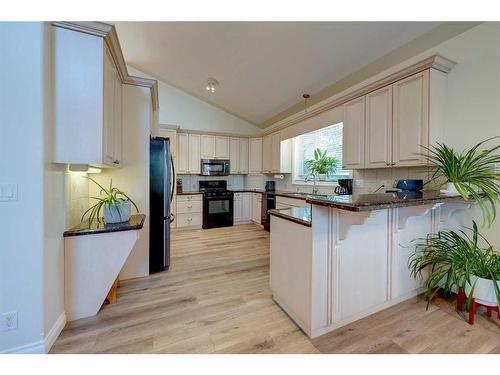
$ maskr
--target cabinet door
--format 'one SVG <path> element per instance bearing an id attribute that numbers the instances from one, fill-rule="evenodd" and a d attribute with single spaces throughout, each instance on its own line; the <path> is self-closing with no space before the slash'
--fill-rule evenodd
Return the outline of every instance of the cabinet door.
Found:
<path id="1" fill-rule="evenodd" d="M 232 174 L 236 174 L 240 172 L 239 168 L 240 166 L 240 139 L 238 138 L 231 138 L 230 141 L 230 173 Z"/>
<path id="2" fill-rule="evenodd" d="M 270 173 L 272 169 L 272 135 L 268 135 L 263 138 L 262 151 L 262 171 L 265 173 Z"/>
<path id="3" fill-rule="evenodd" d="M 160 129 L 159 132 L 159 136 L 164 138 L 168 138 L 170 142 L 170 151 L 173 157 L 176 158 L 177 156 L 177 133 L 175 130 L 169 129 Z"/>
<path id="4" fill-rule="evenodd" d="M 114 157 L 113 164 L 117 167 L 121 165 L 122 159 L 122 144 L 123 140 L 122 131 L 122 86 L 120 78 L 117 72 L 115 72 L 114 91 Z"/>
<path id="5" fill-rule="evenodd" d="M 252 193 L 243 193 L 242 196 L 242 221 L 250 221 L 252 218 Z"/>
<path id="6" fill-rule="evenodd" d="M 200 174 L 200 135 L 196 134 L 188 134 L 188 151 L 189 169 L 189 173 L 194 174 Z"/>
<path id="7" fill-rule="evenodd" d="M 366 113 L 365 136 L 365 168 L 376 168 L 387 167 L 391 165 L 392 139 L 392 86 L 388 86 L 368 94 L 365 96 Z"/>
<path id="8" fill-rule="evenodd" d="M 189 155 L 188 138 L 188 134 L 178 134 L 177 139 L 177 173 L 181 174 L 185 174 L 189 173 Z"/>
<path id="9" fill-rule="evenodd" d="M 364 167 L 364 156 L 365 114 L 365 97 L 360 97 L 344 104 L 343 141 L 343 163 L 344 169 L 358 169 Z"/>
<path id="10" fill-rule="evenodd" d="M 249 140 L 249 173 L 262 173 L 262 138 L 253 138 Z"/>
<path id="11" fill-rule="evenodd" d="M 233 207 L 233 221 L 236 222 L 242 221 L 242 207 L 243 203 L 241 193 L 237 194 L 234 194 Z"/>
<path id="12" fill-rule="evenodd" d="M 261 221 L 261 208 L 262 210 L 261 201 L 261 194 L 256 193 L 252 193 L 252 220 L 260 225 Z"/>
<path id="13" fill-rule="evenodd" d="M 115 140 L 115 132 L 114 127 L 115 123 L 114 116 L 114 101 L 115 79 L 115 72 L 109 52 L 105 48 L 104 55 L 103 78 L 103 152 L 104 154 L 103 161 L 108 164 L 112 165 L 115 160 L 114 156 Z"/>
<path id="14" fill-rule="evenodd" d="M 292 139 L 287 139 L 280 142 L 280 151 L 279 155 L 280 161 L 280 167 L 279 172 L 282 173 L 292 173 Z"/>
<path id="15" fill-rule="evenodd" d="M 281 134 L 279 133 L 274 133 L 271 137 L 272 152 L 271 153 L 271 171 L 274 173 L 279 173 L 280 171 L 280 160 L 281 162 L 280 153 L 280 148 Z"/>
<path id="16" fill-rule="evenodd" d="M 210 135 L 201 135 L 200 144 L 201 144 L 200 155 L 201 159 L 214 159 L 215 157 L 216 148 L 215 137 Z"/>
<path id="17" fill-rule="evenodd" d="M 396 166 L 412 166 L 425 165 L 425 160 L 417 154 L 423 152 L 422 146 L 429 146 L 429 140 L 428 114 L 429 110 L 429 71 L 423 71 L 393 84 L 393 146 L 392 163 Z"/>
<path id="18" fill-rule="evenodd" d="M 239 173 L 242 174 L 248 174 L 249 170 L 249 140 L 246 138 L 243 138 L 239 139 Z"/>
<path id="19" fill-rule="evenodd" d="M 215 158 L 220 159 L 229 159 L 229 137 L 221 136 L 216 136 L 215 139 Z"/>

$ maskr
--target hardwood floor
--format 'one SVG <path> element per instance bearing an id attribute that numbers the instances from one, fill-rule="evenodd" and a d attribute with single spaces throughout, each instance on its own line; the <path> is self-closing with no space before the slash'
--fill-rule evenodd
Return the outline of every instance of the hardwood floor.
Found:
<path id="1" fill-rule="evenodd" d="M 486 318 L 482 312 L 478 313 L 475 326 L 470 326 L 465 320 L 465 313 L 456 314 L 450 301 L 438 298 L 426 312 L 425 301 L 415 298 L 368 317 L 313 340 L 308 339 L 278 306 L 272 300 L 269 288 L 269 234 L 256 226 L 250 224 L 241 226 L 208 230 L 178 231 L 173 233 L 171 248 L 171 267 L 169 271 L 144 278 L 120 282 L 116 304 L 104 306 L 98 316 L 68 323 L 52 348 L 51 353 L 495 353 L 500 354 L 500 319 Z"/>

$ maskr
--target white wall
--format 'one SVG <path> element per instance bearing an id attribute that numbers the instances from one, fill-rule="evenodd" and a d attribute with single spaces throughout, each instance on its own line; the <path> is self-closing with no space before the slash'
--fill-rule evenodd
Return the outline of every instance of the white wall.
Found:
<path id="1" fill-rule="evenodd" d="M 149 275 L 149 151 L 150 125 L 153 120 L 153 116 L 150 93 L 149 89 L 137 86 L 123 85 L 123 136 L 122 167 L 115 169 L 104 169 L 98 174 L 90 174 L 88 175 L 106 186 L 112 178 L 114 185 L 128 194 L 138 206 L 141 213 L 146 214 L 146 220 L 142 229 L 139 233 L 139 238 L 124 266 L 120 274 L 120 279 L 127 279 Z M 99 192 L 94 183 L 89 183 L 90 196 L 98 196 Z"/>
<path id="2" fill-rule="evenodd" d="M 159 123 L 164 124 L 177 125 L 184 129 L 198 130 L 230 133 L 248 135 L 252 135 L 260 133 L 261 129 L 249 123 L 216 107 L 186 93 L 159 80 L 158 85 L 160 107 L 159 110 Z M 149 78 L 153 78 L 146 74 L 132 67 L 128 67 L 129 74 Z"/>

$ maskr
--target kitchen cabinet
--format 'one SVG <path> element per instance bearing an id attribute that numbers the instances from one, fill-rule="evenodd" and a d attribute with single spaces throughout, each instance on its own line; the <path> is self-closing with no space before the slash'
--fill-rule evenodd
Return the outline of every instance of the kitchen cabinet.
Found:
<path id="1" fill-rule="evenodd" d="M 54 70 L 53 75 L 55 140 L 53 161 L 57 163 L 72 164 L 85 164 L 101 167 L 120 166 L 122 162 L 122 82 L 105 43 L 103 38 L 62 28 L 54 27 L 53 32 Z"/>
<path id="2" fill-rule="evenodd" d="M 196 227 L 200 227 L 202 224 L 202 214 L 203 210 L 202 203 L 202 194 L 190 194 L 188 195 L 177 195 L 176 212 L 176 220 L 175 218 L 177 228 Z"/>
<path id="3" fill-rule="evenodd" d="M 200 151 L 200 134 L 188 134 L 188 172 L 191 174 L 201 174 Z"/>
<path id="4" fill-rule="evenodd" d="M 225 136 L 216 136 L 215 139 L 215 158 L 218 159 L 229 159 L 229 137 Z"/>
<path id="5" fill-rule="evenodd" d="M 249 151 L 248 155 L 249 161 L 249 174 L 258 174 L 262 173 L 262 158 L 263 154 L 262 143 L 262 138 L 251 138 L 249 141 Z"/>
<path id="6" fill-rule="evenodd" d="M 233 212 L 234 218 L 233 220 L 235 225 L 245 223 L 252 221 L 252 193 L 234 193 L 234 201 Z"/>
<path id="7" fill-rule="evenodd" d="M 392 104 L 393 100 L 392 95 L 392 86 L 387 86 L 366 95 L 365 102 L 366 107 L 365 142 L 365 168 L 378 168 L 390 166 L 392 161 Z"/>
<path id="8" fill-rule="evenodd" d="M 343 169 L 357 169 L 364 168 L 365 128 L 365 96 L 349 101 L 343 105 L 344 120 L 343 123 Z"/>
<path id="9" fill-rule="evenodd" d="M 243 213 L 242 215 L 243 203 L 242 193 L 234 193 L 233 200 L 233 220 L 234 224 L 236 224 L 242 221 Z"/>
<path id="10" fill-rule="evenodd" d="M 176 130 L 170 129 L 160 129 L 158 133 L 159 137 L 166 138 L 170 139 L 169 140 L 170 146 L 170 151 L 173 157 L 176 158 L 177 156 L 177 134 Z"/>
<path id="11" fill-rule="evenodd" d="M 291 139 L 281 141 L 281 133 L 277 132 L 266 136 L 263 138 L 262 149 L 262 173 L 291 173 L 291 158 L 292 156 Z"/>
<path id="12" fill-rule="evenodd" d="M 429 146 L 429 138 L 429 71 L 423 71 L 393 84 L 393 122 L 392 145 L 392 161 L 391 165 L 398 167 L 425 165 L 425 160 L 418 154 L 424 151 L 421 146 Z"/>
<path id="13" fill-rule="evenodd" d="M 230 137 L 230 174 L 248 174 L 249 147 L 248 138 L 240 138 Z"/>
<path id="14" fill-rule="evenodd" d="M 272 135 L 267 135 L 263 137 L 262 146 L 262 172 L 265 173 L 271 173 L 272 169 Z"/>
<path id="15" fill-rule="evenodd" d="M 294 208 L 302 208 L 309 207 L 309 209 L 311 205 L 307 203 L 305 199 L 287 198 L 289 197 L 276 196 L 276 209 Z"/>
<path id="16" fill-rule="evenodd" d="M 188 141 L 189 143 L 188 134 L 182 133 L 177 135 L 177 174 L 189 174 L 189 152 Z"/>
<path id="17" fill-rule="evenodd" d="M 261 225 L 262 207 L 262 194 L 260 193 L 252 193 L 252 221 L 257 224 Z"/>
<path id="18" fill-rule="evenodd" d="M 271 135 L 271 148 L 272 146 L 271 155 L 271 172 L 274 173 L 279 173 L 280 171 L 280 159 L 281 161 L 280 154 L 280 133 L 275 133 Z"/>
<path id="19" fill-rule="evenodd" d="M 209 135 L 201 135 L 200 140 L 200 158 L 203 159 L 213 159 L 215 158 L 216 148 L 215 136 Z"/>

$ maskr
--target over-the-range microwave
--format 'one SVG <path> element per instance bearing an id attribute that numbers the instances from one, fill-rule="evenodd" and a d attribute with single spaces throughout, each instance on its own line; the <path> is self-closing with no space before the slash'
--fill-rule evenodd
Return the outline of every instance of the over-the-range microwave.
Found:
<path id="1" fill-rule="evenodd" d="M 201 159 L 201 175 L 206 176 L 226 176 L 230 174 L 230 161 L 222 159 Z"/>

